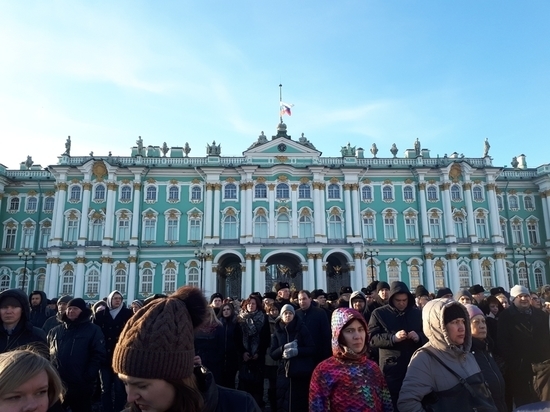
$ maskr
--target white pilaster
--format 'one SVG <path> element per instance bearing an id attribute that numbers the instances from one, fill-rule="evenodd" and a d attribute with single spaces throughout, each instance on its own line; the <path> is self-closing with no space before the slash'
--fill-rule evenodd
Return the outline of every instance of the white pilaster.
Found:
<path id="1" fill-rule="evenodd" d="M 359 185 L 355 183 L 351 185 L 352 209 L 353 233 L 355 238 L 360 240 L 361 236 L 361 220 L 359 202 L 359 197 L 358 193 Z"/>
<path id="2" fill-rule="evenodd" d="M 213 221 L 213 233 L 214 243 L 218 244 L 220 239 L 220 221 L 221 217 L 220 212 L 221 185 L 221 184 L 217 183 L 214 186 L 214 198 Z"/>
<path id="3" fill-rule="evenodd" d="M 129 263 L 128 278 L 128 285 L 126 301 L 128 307 L 135 298 L 137 292 L 136 287 L 138 277 L 137 264 L 137 258 L 135 254 L 137 251 L 133 250 L 130 255 L 128 259 Z"/>
<path id="4" fill-rule="evenodd" d="M 431 292 L 435 293 L 435 282 L 433 270 L 433 254 L 431 253 L 426 253 L 424 257 L 425 257 L 424 264 L 425 282 L 425 286 L 428 291 Z"/>
<path id="5" fill-rule="evenodd" d="M 77 243 L 78 246 L 84 246 L 88 236 L 88 230 L 89 222 L 88 211 L 90 206 L 91 190 L 92 186 L 90 182 L 83 182 L 83 192 L 81 212 L 81 218 L 80 222 L 79 235 Z"/>
<path id="6" fill-rule="evenodd" d="M 246 200 L 246 183 L 242 181 L 239 185 L 240 195 L 239 193 L 240 205 L 240 243 L 246 243 L 247 224 L 246 222 L 249 216 L 248 209 L 248 204 Z"/>
<path id="7" fill-rule="evenodd" d="M 444 216 L 445 230 L 445 238 L 447 243 L 456 243 L 456 236 L 454 228 L 454 224 L 452 216 L 452 212 L 450 196 L 449 192 L 450 182 L 444 182 L 440 187 L 442 196 L 442 200 Z"/>
<path id="8" fill-rule="evenodd" d="M 268 204 L 269 212 L 268 210 L 269 216 L 268 220 L 269 226 L 269 230 L 268 237 L 275 237 L 276 234 L 275 229 L 275 203 L 274 205 L 275 197 L 275 185 L 271 182 L 268 186 Z"/>
<path id="9" fill-rule="evenodd" d="M 298 209 L 297 196 L 297 192 L 298 184 L 291 184 L 291 206 L 292 210 L 291 215 L 291 222 L 290 220 L 292 231 L 292 238 L 298 238 L 298 222 L 299 218 Z"/>
<path id="10" fill-rule="evenodd" d="M 476 250 L 475 250 L 471 253 L 471 257 L 472 279 L 472 284 L 477 284 L 482 285 L 481 269 L 480 264 L 479 257 L 480 259 L 480 253 Z"/>
<path id="11" fill-rule="evenodd" d="M 205 296 L 210 296 L 217 291 L 217 278 L 216 274 L 213 270 L 212 257 L 208 257 L 204 263 L 204 270 L 203 274 L 205 277 L 204 281 L 204 285 L 205 291 L 204 289 Z"/>
<path id="12" fill-rule="evenodd" d="M 264 293 L 266 292 L 266 287 L 265 272 L 261 272 L 260 269 L 261 260 L 261 256 L 259 253 L 255 255 L 254 262 L 254 274 L 255 278 L 256 290 L 263 294 Z"/>
<path id="13" fill-rule="evenodd" d="M 58 190 L 55 196 L 55 203 L 54 208 L 56 209 L 52 226 L 54 229 L 55 234 L 54 234 L 51 245 L 54 246 L 61 246 L 62 242 L 64 222 L 64 207 L 66 202 L 67 192 L 67 183 L 62 182 L 58 184 Z"/>
<path id="14" fill-rule="evenodd" d="M 110 293 L 111 285 L 111 281 L 112 259 L 109 252 L 107 256 L 104 251 L 101 257 L 101 262 L 102 262 L 101 266 L 100 285 L 100 299 L 106 296 Z"/>
<path id="15" fill-rule="evenodd" d="M 362 253 L 354 253 L 355 269 L 353 277 L 351 279 L 351 286 L 354 291 L 360 290 L 363 286 L 365 279 L 363 268 L 362 257 Z"/>
<path id="16" fill-rule="evenodd" d="M 322 255 L 320 254 L 316 254 L 315 263 L 315 273 L 317 281 L 317 288 L 326 291 L 327 285 L 326 277 L 322 267 Z"/>
<path id="17" fill-rule="evenodd" d="M 473 208 L 471 189 L 471 182 L 463 184 L 463 189 L 467 214 L 467 227 L 468 235 L 471 239 L 472 244 L 478 241 L 475 229 L 474 215 Z"/>
<path id="18" fill-rule="evenodd" d="M 351 203 L 350 184 L 343 184 L 344 196 L 344 205 L 345 209 L 344 213 L 345 217 L 345 222 L 346 236 L 347 242 L 353 242 L 353 231 L 352 220 L 353 222 L 352 215 L 353 217 Z"/>
<path id="19" fill-rule="evenodd" d="M 104 232 L 103 244 L 109 246 L 113 246 L 114 242 L 114 226 L 116 198 L 116 191 L 118 187 L 116 183 L 109 183 L 107 186 L 107 197 L 106 214 Z"/>
<path id="20" fill-rule="evenodd" d="M 429 231 L 427 211 L 426 203 L 425 182 L 421 181 L 418 185 L 419 189 L 420 211 L 422 234 L 423 243 L 430 243 L 431 239 Z M 433 289 L 428 289 L 433 292 Z M 433 283 L 433 277 L 432 280 Z"/>
<path id="21" fill-rule="evenodd" d="M 141 183 L 139 181 L 134 182 L 133 187 L 134 191 L 132 200 L 133 202 L 132 218 L 131 233 L 131 237 L 129 243 L 130 246 L 138 246 L 139 242 L 138 236 L 139 232 L 139 228 L 141 223 L 140 207 L 141 201 Z"/>
<path id="22" fill-rule="evenodd" d="M 314 190 L 313 191 L 313 199 L 314 209 L 313 213 L 314 217 L 314 231 L 315 241 L 321 241 L 322 237 L 322 220 L 324 216 L 324 212 L 321 207 L 320 194 L 320 183 L 314 181 L 313 186 Z"/>
<path id="23" fill-rule="evenodd" d="M 308 265 L 308 277 L 312 280 L 313 286 L 313 288 L 309 290 L 318 289 L 318 281 L 317 274 L 315 266 L 314 254 L 309 252 L 307 253 Z"/>
<path id="24" fill-rule="evenodd" d="M 489 206 L 489 216 L 491 233 L 491 237 L 493 242 L 504 242 L 501 235 L 499 213 L 497 203 L 494 183 L 488 183 L 487 186 L 487 194 Z"/>

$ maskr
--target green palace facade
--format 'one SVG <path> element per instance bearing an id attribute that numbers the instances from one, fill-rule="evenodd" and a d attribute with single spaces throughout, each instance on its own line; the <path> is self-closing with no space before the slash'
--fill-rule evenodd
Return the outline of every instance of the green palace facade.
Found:
<path id="1" fill-rule="evenodd" d="M 465 157 L 456 153 L 435 158 L 417 141 L 400 155 L 394 144 L 382 158 L 375 144 L 367 151 L 347 144 L 336 157 L 324 157 L 304 135 L 293 140 L 281 121 L 274 136 L 268 138 L 263 132 L 241 157 L 222 157 L 221 144 L 208 144 L 204 157 L 190 157 L 191 147 L 144 146 L 140 137 L 129 156 L 73 156 L 70 152 L 70 137 L 57 163 L 44 169 L 29 158 L 16 171 L 0 166 L 0 290 L 17 287 L 27 290 L 44 290 L 50 298 L 68 293 L 91 301 L 100 299 L 116 288 L 129 301 L 156 293 L 170 293 L 185 283 L 202 287 L 207 295 L 216 291 L 232 296 L 245 296 L 253 291 L 266 292 L 279 280 L 288 280 L 294 288 L 336 290 L 347 284 L 355 290 L 367 285 L 372 279 L 405 281 L 411 288 L 423 283 L 431 292 L 446 285 L 454 290 L 478 283 L 488 287 L 522 284 L 532 289 L 548 282 L 548 260 L 550 224 L 550 164 L 528 169 L 524 155 L 515 157 L 510 168 L 494 167 L 487 143 L 482 157 Z"/>

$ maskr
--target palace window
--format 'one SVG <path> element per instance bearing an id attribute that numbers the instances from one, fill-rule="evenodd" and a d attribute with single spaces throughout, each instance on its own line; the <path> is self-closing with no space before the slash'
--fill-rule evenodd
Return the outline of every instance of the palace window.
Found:
<path id="1" fill-rule="evenodd" d="M 19 209 L 20 204 L 20 200 L 19 197 L 11 197 L 9 204 L 9 212 L 17 212 Z"/>
<path id="2" fill-rule="evenodd" d="M 268 236 L 268 223 L 266 217 L 262 215 L 258 215 L 260 216 L 256 216 L 254 223 L 254 231 L 255 237 L 260 238 L 267 238 Z"/>
<path id="3" fill-rule="evenodd" d="M 375 219 L 373 215 L 372 215 L 364 215 L 363 218 L 363 239 L 376 240 Z"/>
<path id="4" fill-rule="evenodd" d="M 497 195 L 497 207 L 501 212 L 504 208 L 503 203 L 503 200 L 502 195 Z"/>
<path id="5" fill-rule="evenodd" d="M 389 185 L 387 185 L 382 188 L 382 193 L 383 201 L 388 202 L 390 202 L 394 200 L 393 191 L 393 187 Z"/>
<path id="6" fill-rule="evenodd" d="M 476 234 L 477 236 L 480 240 L 484 240 L 488 239 L 487 227 L 487 223 L 485 215 L 481 213 L 478 213 L 475 219 Z"/>
<path id="7" fill-rule="evenodd" d="M 44 199 L 44 212 L 49 213 L 53 212 L 54 206 L 55 201 L 53 196 L 49 196 Z"/>
<path id="8" fill-rule="evenodd" d="M 405 221 L 405 230 L 406 240 L 410 241 L 418 239 L 417 232 L 417 217 L 415 216 L 405 216 L 404 223 Z"/>
<path id="9" fill-rule="evenodd" d="M 299 219 L 299 237 L 303 239 L 313 237 L 313 225 L 311 217 L 303 215 Z"/>
<path id="10" fill-rule="evenodd" d="M 301 199 L 310 199 L 311 197 L 311 186 L 308 184 L 300 184 L 298 190 L 298 198 Z"/>
<path id="11" fill-rule="evenodd" d="M 36 211 L 37 209 L 37 198 L 33 196 L 27 198 L 26 211 L 28 213 L 32 213 Z"/>
<path id="12" fill-rule="evenodd" d="M 60 295 L 73 295 L 74 281 L 74 272 L 71 270 L 67 270 L 62 273 L 62 277 L 60 287 Z"/>
<path id="13" fill-rule="evenodd" d="M 276 198 L 279 199 L 287 199 L 290 197 L 289 192 L 289 187 L 288 185 L 284 183 L 281 183 L 277 185 L 276 190 Z"/>
<path id="14" fill-rule="evenodd" d="M 340 186 L 337 184 L 333 183 L 328 186 L 328 199 L 335 200 L 340 199 Z"/>
<path id="15" fill-rule="evenodd" d="M 189 220 L 189 240 L 192 241 L 200 241 L 202 238 L 202 221 L 200 217 L 190 217 Z"/>
<path id="16" fill-rule="evenodd" d="M 98 295 L 99 293 L 99 285 L 100 277 L 99 272 L 95 269 L 91 269 L 88 273 L 86 277 L 86 295 L 89 297 L 94 297 Z"/>
<path id="17" fill-rule="evenodd" d="M 473 187 L 472 192 L 473 196 L 473 200 L 477 202 L 482 202 L 484 199 L 483 195 L 483 191 L 481 187 L 476 185 L 476 186 Z"/>
<path id="18" fill-rule="evenodd" d="M 465 226 L 465 222 L 463 217 L 459 215 L 455 215 L 453 218 L 455 233 L 457 239 L 466 239 L 467 235 L 466 234 Z"/>
<path id="19" fill-rule="evenodd" d="M 518 198 L 516 195 L 510 195 L 508 199 L 509 207 L 512 210 L 517 210 L 519 209 L 519 205 Z"/>
<path id="20" fill-rule="evenodd" d="M 144 228 L 143 233 L 143 241 L 146 242 L 155 242 L 156 238 L 156 229 L 157 221 L 156 216 L 152 215 L 154 216 L 146 216 L 144 219 L 143 224 Z"/>
<path id="21" fill-rule="evenodd" d="M 49 240 L 51 235 L 51 221 L 47 221 L 42 224 L 41 223 L 40 232 L 40 238 L 39 247 L 42 249 L 47 249 L 49 244 Z"/>
<path id="22" fill-rule="evenodd" d="M 331 239 L 343 239 L 344 237 L 341 217 L 337 215 L 331 215 L 329 219 L 328 226 L 328 238 Z"/>
<path id="23" fill-rule="evenodd" d="M 528 195 L 524 196 L 524 208 L 529 211 L 534 210 L 534 204 L 532 196 Z"/>
<path id="24" fill-rule="evenodd" d="M 432 185 L 433 186 L 429 186 L 426 191 L 427 193 L 427 197 L 428 201 L 434 202 L 438 200 L 438 192 L 436 187 Z"/>
<path id="25" fill-rule="evenodd" d="M 163 277 L 163 293 L 168 295 L 176 291 L 176 273 L 175 269 L 171 268 L 169 268 L 165 270 Z"/>
<path id="26" fill-rule="evenodd" d="M 455 202 L 458 202 L 462 200 L 462 192 L 459 184 L 453 184 L 451 187 L 450 193 L 451 195 L 451 200 Z"/>
<path id="27" fill-rule="evenodd" d="M 177 186 L 170 186 L 168 192 L 168 201 L 172 203 L 180 201 L 179 200 L 179 187 Z"/>
<path id="28" fill-rule="evenodd" d="M 540 241 L 538 231 L 538 222 L 534 219 L 530 219 L 527 223 L 527 227 L 529 243 L 533 246 L 535 246 L 539 245 Z"/>
<path id="29" fill-rule="evenodd" d="M 149 203 L 156 202 L 157 200 L 157 188 L 154 186 L 148 186 L 146 190 L 146 201 Z"/>
<path id="30" fill-rule="evenodd" d="M 11 282 L 10 275 L 6 274 L 4 274 L 0 276 L 0 292 L 1 292 L 5 290 L 10 289 L 10 284 Z"/>
<path id="31" fill-rule="evenodd" d="M 512 239 L 513 244 L 523 244 L 522 222 L 518 219 L 516 219 L 511 223 Z"/>
<path id="32" fill-rule="evenodd" d="M 78 185 L 73 185 L 71 188 L 70 192 L 70 196 L 69 201 L 73 203 L 79 202 L 81 198 L 81 187 Z"/>
<path id="33" fill-rule="evenodd" d="M 232 183 L 229 183 L 225 185 L 224 190 L 224 199 L 228 200 L 229 199 L 237 199 L 237 189 L 236 185 Z"/>
<path id="34" fill-rule="evenodd" d="M 365 202 L 370 202 L 373 200 L 372 195 L 372 187 L 370 186 L 364 186 L 362 189 L 362 200 Z"/>
<path id="35" fill-rule="evenodd" d="M 459 273 L 459 282 L 460 288 L 465 289 L 469 288 L 470 286 L 470 272 L 469 267 L 465 264 L 464 263 L 460 265 L 458 269 Z"/>
<path id="36" fill-rule="evenodd" d="M 414 195 L 413 188 L 410 186 L 405 186 L 403 189 L 403 193 L 404 201 L 409 203 L 414 201 Z"/>
<path id="37" fill-rule="evenodd" d="M 386 241 L 394 241 L 397 239 L 397 235 L 396 224 L 394 215 L 390 212 L 389 212 L 385 214 L 384 219 L 384 236 Z"/>
<path id="38" fill-rule="evenodd" d="M 24 249 L 32 249 L 34 244 L 35 229 L 35 225 L 30 221 L 25 221 L 27 222 L 23 222 L 22 231 L 21 248 Z"/>
<path id="39" fill-rule="evenodd" d="M 278 238 L 289 238 L 290 236 L 290 220 L 288 214 L 284 213 L 283 214 L 279 214 L 277 217 L 276 225 L 277 235 Z"/>
<path id="40" fill-rule="evenodd" d="M 266 199 L 267 197 L 267 188 L 265 184 L 261 183 L 255 185 L 255 198 L 258 199 Z"/>
<path id="41" fill-rule="evenodd" d="M 237 220 L 235 216 L 231 215 L 226 215 L 223 221 L 223 239 L 238 239 L 237 222 Z"/>
<path id="42" fill-rule="evenodd" d="M 192 286 L 199 287 L 199 269 L 195 267 L 191 267 L 188 271 L 187 276 L 187 285 Z"/>
<path id="43" fill-rule="evenodd" d="M 202 191 L 201 187 L 197 186 L 193 186 L 191 190 L 191 200 L 195 202 L 200 202 L 202 199 Z"/>
<path id="44" fill-rule="evenodd" d="M 121 187 L 120 192 L 120 201 L 124 203 L 130 202 L 131 200 L 132 194 L 132 190 L 130 186 L 129 185 L 125 185 Z"/>
<path id="45" fill-rule="evenodd" d="M 118 269 L 115 274 L 114 281 L 114 290 L 117 290 L 123 295 L 127 294 L 126 293 L 127 275 L 125 270 L 123 269 Z"/>
<path id="46" fill-rule="evenodd" d="M 140 286 L 140 294 L 144 295 L 148 295 L 152 294 L 153 288 L 153 271 L 148 268 L 144 268 L 141 273 Z"/>
<path id="47" fill-rule="evenodd" d="M 94 201 L 97 202 L 103 202 L 105 199 L 105 187 L 103 184 L 99 184 L 95 186 L 94 195 Z"/>

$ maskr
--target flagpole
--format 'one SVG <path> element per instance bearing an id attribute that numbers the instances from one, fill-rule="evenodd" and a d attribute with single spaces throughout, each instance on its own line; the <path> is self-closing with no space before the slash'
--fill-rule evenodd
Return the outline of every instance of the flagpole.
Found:
<path id="1" fill-rule="evenodd" d="M 282 109 L 281 111 L 282 103 L 282 84 L 279 84 L 280 92 L 280 109 L 279 107 L 280 111 L 280 123 L 283 123 L 282 116 Z"/>

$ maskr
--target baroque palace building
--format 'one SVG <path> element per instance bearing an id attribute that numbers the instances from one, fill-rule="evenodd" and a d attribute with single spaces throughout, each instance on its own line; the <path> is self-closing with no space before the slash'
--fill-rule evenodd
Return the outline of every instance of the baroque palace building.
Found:
<path id="1" fill-rule="evenodd" d="M 513 159 L 511 168 L 494 167 L 487 142 L 483 157 L 466 157 L 456 154 L 434 157 L 418 141 L 400 157 L 394 144 L 388 157 L 378 157 L 378 148 L 374 144 L 367 157 L 364 149 L 348 146 L 341 147 L 341 157 L 324 157 L 304 135 L 293 141 L 282 121 L 270 140 L 263 134 L 239 157 L 222 157 L 220 144 L 207 145 L 206 157 L 189 157 L 191 147 L 144 146 L 140 137 L 130 156 L 70 156 L 70 137 L 57 164 L 43 169 L 28 158 L 17 171 L 0 166 L 0 290 L 17 287 L 28 290 L 44 290 L 50 298 L 68 293 L 94 302 L 116 288 L 130 301 L 157 293 L 170 293 L 185 283 L 202 287 L 207 295 L 217 290 L 228 296 L 247 296 L 251 291 L 270 291 L 275 281 L 286 280 L 296 289 L 336 291 L 344 284 L 356 290 L 376 279 L 389 281 L 402 280 L 412 288 L 423 283 L 431 292 L 446 285 L 454 290 L 474 284 L 489 287 L 522 284 L 534 289 L 548 282 L 550 215 L 550 164 L 528 169 L 524 154 Z"/>

